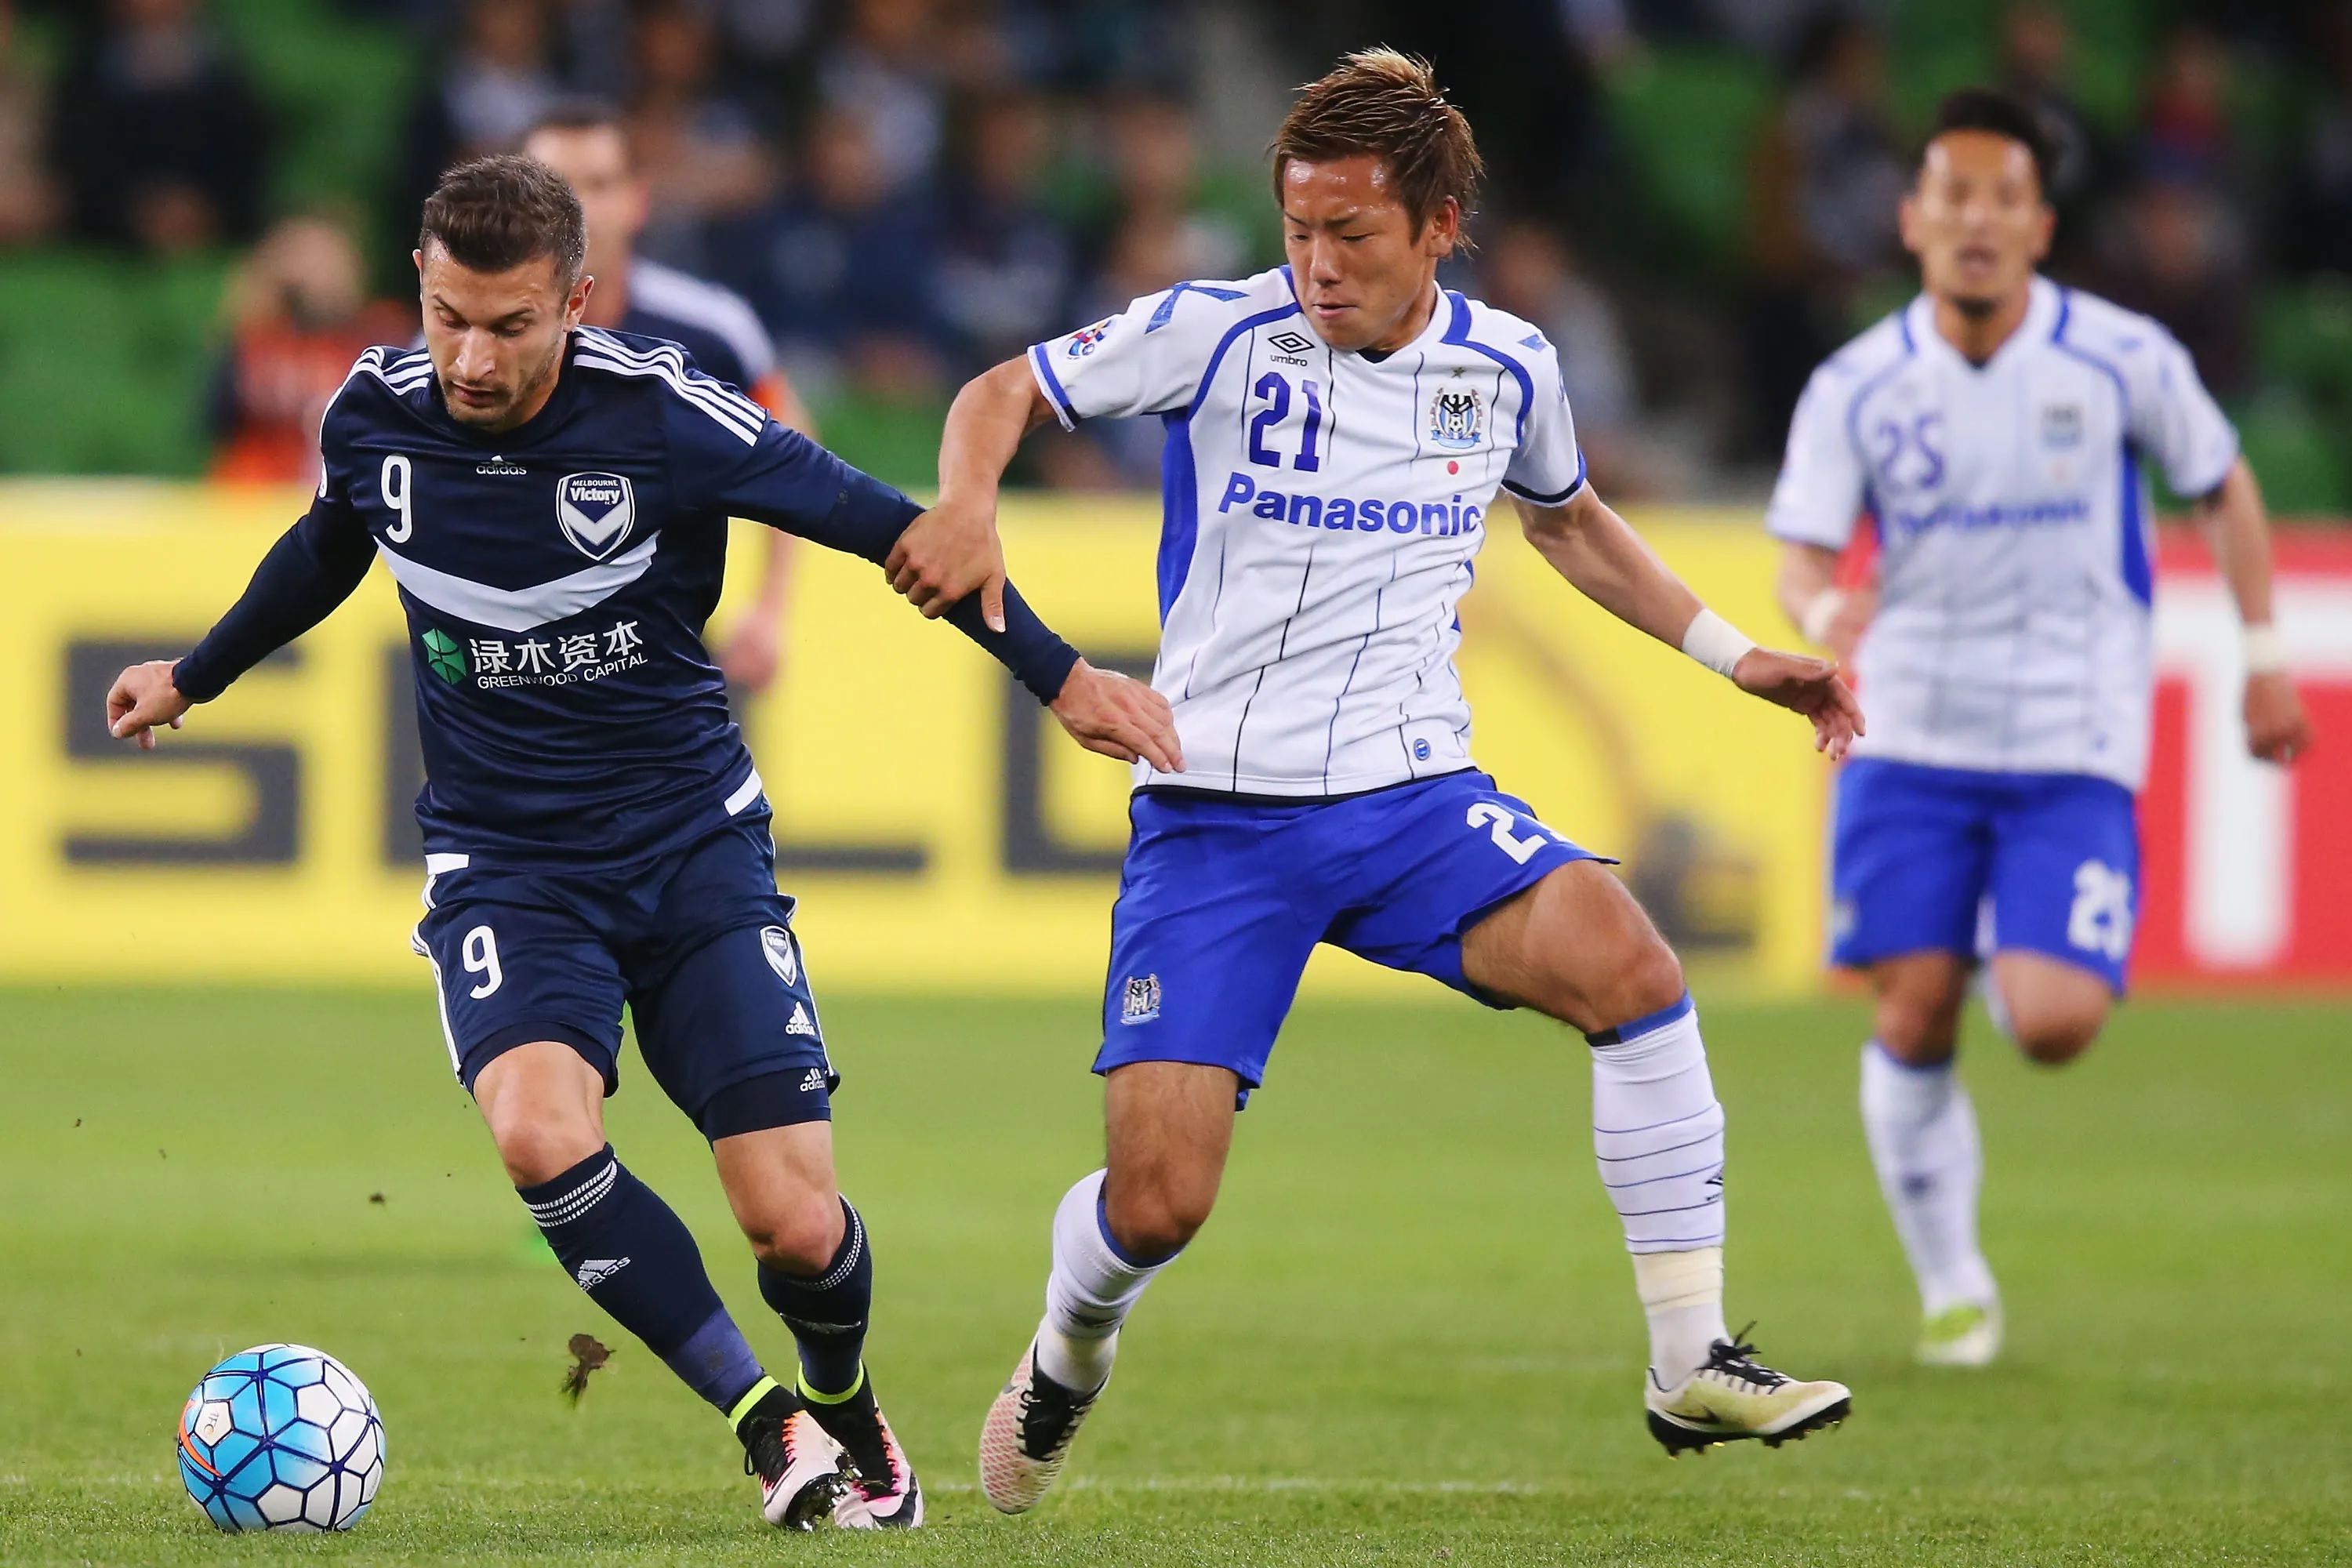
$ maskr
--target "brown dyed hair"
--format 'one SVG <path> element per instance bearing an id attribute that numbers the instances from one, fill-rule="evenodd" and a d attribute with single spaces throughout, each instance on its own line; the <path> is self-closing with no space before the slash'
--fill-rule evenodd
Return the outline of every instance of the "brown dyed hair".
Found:
<path id="1" fill-rule="evenodd" d="M 1272 144 L 1274 186 L 1279 202 L 1285 170 L 1290 161 L 1320 162 L 1366 153 L 1382 161 L 1417 235 L 1449 195 L 1455 200 L 1466 220 L 1485 170 L 1465 115 L 1444 97 L 1427 60 L 1381 46 L 1347 55 L 1330 73 L 1303 87 Z"/>
<path id="2" fill-rule="evenodd" d="M 555 258 L 560 280 L 568 287 L 579 279 L 585 259 L 585 220 L 577 196 L 568 183 L 549 165 L 518 153 L 478 158 L 449 169 L 424 205 L 418 249 L 437 242 L 453 261 L 476 271 L 503 272 L 542 256 Z"/>

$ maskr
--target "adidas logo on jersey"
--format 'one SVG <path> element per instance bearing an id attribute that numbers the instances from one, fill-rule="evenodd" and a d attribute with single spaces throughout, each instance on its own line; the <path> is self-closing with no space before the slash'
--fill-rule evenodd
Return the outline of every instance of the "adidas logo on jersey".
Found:
<path id="1" fill-rule="evenodd" d="M 800 1092 L 804 1094 L 820 1091 L 826 1088 L 826 1074 L 823 1068 L 812 1067 L 805 1074 L 800 1085 Z"/>
<path id="2" fill-rule="evenodd" d="M 804 1004 L 796 1002 L 785 1031 L 789 1035 L 815 1037 L 817 1029 Z"/>
<path id="3" fill-rule="evenodd" d="M 593 1259 L 584 1261 L 575 1274 L 576 1282 L 583 1289 L 590 1289 L 613 1276 L 630 1264 L 632 1258 L 625 1257 L 617 1259 Z"/>

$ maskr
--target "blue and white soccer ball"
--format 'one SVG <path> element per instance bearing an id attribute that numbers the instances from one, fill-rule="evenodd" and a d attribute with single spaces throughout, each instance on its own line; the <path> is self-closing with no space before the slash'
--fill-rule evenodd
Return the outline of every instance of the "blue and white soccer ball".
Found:
<path id="1" fill-rule="evenodd" d="M 205 1374 L 190 1395 L 183 1413 L 177 1440 L 179 1470 L 189 1495 L 225 1532 L 260 1530 L 306 1531 L 351 1529 L 367 1511 L 382 1484 L 384 1462 L 383 1428 L 376 1405 L 363 1384 L 334 1357 L 303 1345 L 271 1342 L 227 1357 Z"/>

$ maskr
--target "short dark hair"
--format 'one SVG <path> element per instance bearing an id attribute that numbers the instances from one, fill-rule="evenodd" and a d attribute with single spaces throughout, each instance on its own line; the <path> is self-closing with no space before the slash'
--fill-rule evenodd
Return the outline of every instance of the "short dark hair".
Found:
<path id="1" fill-rule="evenodd" d="M 1279 202 L 1286 166 L 1293 161 L 1317 162 L 1370 153 L 1384 163 L 1416 233 L 1450 195 L 1467 217 L 1485 170 L 1468 122 L 1462 111 L 1444 97 L 1428 61 L 1382 46 L 1349 54 L 1330 72 L 1302 89 L 1272 144 L 1274 185 Z"/>
<path id="2" fill-rule="evenodd" d="M 623 134 L 625 144 L 625 121 L 618 107 L 610 100 L 590 95 L 565 95 L 551 102 L 531 122 L 517 145 L 524 145 L 543 132 L 570 132 L 609 130 Z"/>
<path id="3" fill-rule="evenodd" d="M 584 266 L 586 246 L 584 216 L 578 197 L 567 182 L 546 163 L 518 154 L 500 154 L 470 160 L 448 170 L 424 205 L 417 248 L 424 251 L 436 242 L 452 260 L 477 271 L 503 272 L 541 257 L 552 257 L 565 286 L 577 281 Z"/>
<path id="4" fill-rule="evenodd" d="M 2047 193 L 2057 152 L 2052 136 L 2035 110 L 2013 95 L 1990 87 L 1968 87 L 1951 92 L 1940 101 L 1928 138 L 1929 142 L 1948 132 L 1969 131 L 1988 132 L 2017 142 L 2025 148 L 2032 161 L 2038 181 Z"/>

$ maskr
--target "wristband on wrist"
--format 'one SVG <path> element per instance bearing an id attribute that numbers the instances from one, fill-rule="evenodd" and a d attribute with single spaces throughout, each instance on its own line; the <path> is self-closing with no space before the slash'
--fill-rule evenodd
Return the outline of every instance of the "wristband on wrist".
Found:
<path id="1" fill-rule="evenodd" d="M 2244 626 L 2242 629 L 2242 645 L 2246 670 L 2249 675 L 2277 673 L 2285 669 L 2286 662 L 2281 639 L 2274 624 L 2263 623 Z"/>
<path id="2" fill-rule="evenodd" d="M 1759 645 L 1710 609 L 1702 607 L 1685 633 L 1680 648 L 1687 656 L 1728 679 L 1740 658 Z"/>
<path id="3" fill-rule="evenodd" d="M 1845 590 L 1832 587 L 1823 590 L 1815 595 L 1805 607 L 1799 624 L 1801 632 L 1807 641 L 1817 646 L 1827 646 L 1832 623 L 1851 597 Z"/>

